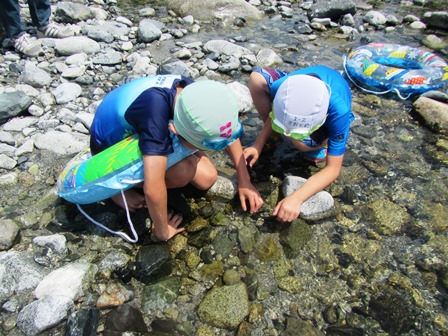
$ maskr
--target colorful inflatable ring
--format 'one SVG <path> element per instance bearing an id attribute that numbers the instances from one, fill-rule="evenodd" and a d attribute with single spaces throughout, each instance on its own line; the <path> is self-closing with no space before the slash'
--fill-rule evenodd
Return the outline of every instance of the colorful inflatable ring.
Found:
<path id="1" fill-rule="evenodd" d="M 138 138 L 136 134 L 125 139 L 96 155 L 92 156 L 89 149 L 84 150 L 74 157 L 64 168 L 58 177 L 57 186 L 57 194 L 68 201 L 78 204 L 87 204 L 97 202 L 111 197 L 119 193 L 134 186 L 143 180 L 143 162 L 141 153 L 138 144 Z"/>
<path id="2" fill-rule="evenodd" d="M 61 197 L 70 202 L 78 204 L 88 204 L 93 203 L 107 199 L 135 186 L 143 181 L 144 177 L 142 155 L 138 143 L 138 136 L 134 134 L 92 157 L 89 149 L 84 150 L 69 161 L 60 174 L 57 181 L 57 194 Z M 167 156 L 167 169 L 197 151 L 184 147 L 175 135 L 171 134 L 173 153 Z"/>
<path id="3" fill-rule="evenodd" d="M 344 68 L 348 78 L 357 86 L 366 91 L 377 94 L 383 94 L 388 92 L 395 91 L 401 99 L 406 99 L 413 94 L 417 94 L 432 90 L 439 89 L 448 83 L 448 64 L 440 57 L 433 53 L 412 47 L 394 44 L 372 43 L 353 50 L 349 55 L 344 57 Z"/>

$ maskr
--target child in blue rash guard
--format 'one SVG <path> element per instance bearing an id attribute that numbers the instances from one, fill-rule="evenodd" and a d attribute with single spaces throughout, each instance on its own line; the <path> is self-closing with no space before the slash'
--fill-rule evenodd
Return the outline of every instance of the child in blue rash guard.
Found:
<path id="1" fill-rule="evenodd" d="M 295 220 L 300 214 L 303 202 L 332 183 L 339 176 L 349 135 L 350 125 L 354 118 L 351 108 L 351 94 L 348 83 L 338 72 L 325 66 L 317 65 L 295 71 L 289 74 L 278 70 L 265 68 L 256 70 L 251 74 L 248 85 L 255 106 L 264 124 L 262 129 L 254 144 L 244 150 L 244 155 L 251 167 L 256 163 L 265 145 L 271 137 L 272 131 L 290 138 L 294 147 L 300 151 L 302 156 L 309 161 L 317 162 L 326 160 L 326 166 L 307 180 L 300 188 L 279 202 L 274 210 L 273 214 L 279 221 L 288 222 Z"/>
<path id="2" fill-rule="evenodd" d="M 209 80 L 195 82 L 189 78 L 178 75 L 160 75 L 141 78 L 130 82 L 110 92 L 98 107 L 91 128 L 90 146 L 92 153 L 96 154 L 134 133 L 139 134 L 139 147 L 143 156 L 143 169 L 144 173 L 143 196 L 134 189 L 125 190 L 126 202 L 131 211 L 147 207 L 153 223 L 152 233 L 158 240 L 167 240 L 183 230 L 179 226 L 183 219 L 181 215 L 169 213 L 167 207 L 167 189 L 182 187 L 190 183 L 198 189 L 207 190 L 216 182 L 217 170 L 202 150 L 220 150 L 226 148 L 233 161 L 237 172 L 240 200 L 243 210 L 247 210 L 247 201 L 251 213 L 258 211 L 263 204 L 261 196 L 251 183 L 239 138 L 243 131 L 242 126 L 238 119 L 238 104 L 235 96 L 225 84 Z M 111 199 L 124 208 L 124 200 L 118 195 Z M 168 167 L 167 162 L 178 162 Z"/>

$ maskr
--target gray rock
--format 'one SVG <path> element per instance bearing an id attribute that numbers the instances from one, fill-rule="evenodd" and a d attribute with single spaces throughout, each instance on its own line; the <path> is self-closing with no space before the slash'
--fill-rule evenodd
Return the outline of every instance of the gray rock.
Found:
<path id="1" fill-rule="evenodd" d="M 36 125 L 39 120 L 38 118 L 34 117 L 24 117 L 22 118 L 15 118 L 9 121 L 3 125 L 3 130 L 7 131 L 20 132 L 24 129 L 31 126 Z"/>
<path id="2" fill-rule="evenodd" d="M 60 156 L 64 157 L 73 155 L 78 153 L 85 148 L 86 148 L 89 140 L 89 136 L 78 134 L 69 134 L 61 132 L 55 131 L 50 131 L 48 132 L 37 136 L 35 140 L 35 144 L 36 148 L 43 150 L 48 150 Z"/>
<path id="3" fill-rule="evenodd" d="M 76 54 L 83 52 L 89 55 L 95 54 L 95 53 L 99 52 L 101 48 L 99 44 L 95 41 L 87 37 L 81 36 L 73 36 L 75 37 L 70 37 L 62 39 L 55 39 L 55 49 L 59 54 L 64 56 L 68 56 Z"/>
<path id="4" fill-rule="evenodd" d="M 154 20 L 147 19 L 143 19 L 145 20 L 140 21 L 137 33 L 138 39 L 139 41 L 147 43 L 150 43 L 160 38 L 162 34 L 162 33 L 161 29 L 155 24 Z"/>
<path id="5" fill-rule="evenodd" d="M 60 296 L 69 298 L 76 301 L 85 294 L 85 290 L 89 288 L 91 280 L 96 273 L 96 266 L 84 261 L 81 261 L 68 264 L 51 272 L 39 283 L 35 290 L 36 298 L 41 299 L 47 296 Z"/>
<path id="6" fill-rule="evenodd" d="M 47 247 L 51 249 L 53 251 L 58 254 L 63 254 L 67 253 L 67 240 L 65 236 L 60 234 L 53 234 L 55 235 L 45 236 L 39 236 L 34 238 L 33 240 L 33 244 L 34 244 L 41 247 Z"/>
<path id="7" fill-rule="evenodd" d="M 237 188 L 236 184 L 235 177 L 232 179 L 226 176 L 218 175 L 217 180 L 211 188 L 207 192 L 207 196 L 212 197 L 222 198 L 228 200 L 233 199 L 237 192 Z"/>
<path id="8" fill-rule="evenodd" d="M 363 21 L 368 23 L 376 27 L 385 24 L 387 20 L 385 15 L 377 11 L 376 11 L 373 10 L 366 13 L 363 18 Z"/>
<path id="9" fill-rule="evenodd" d="M 281 57 L 273 50 L 268 48 L 264 48 L 259 51 L 256 56 L 257 58 L 257 67 L 262 67 L 275 68 L 284 63 Z"/>
<path id="10" fill-rule="evenodd" d="M 68 316 L 74 307 L 74 304 L 72 300 L 63 296 L 47 296 L 39 300 L 33 302 L 22 309 L 17 318 L 17 325 L 21 331 L 28 335 L 36 335 L 41 332 L 56 325 Z"/>
<path id="11" fill-rule="evenodd" d="M 204 43 L 203 49 L 207 52 L 215 52 L 219 54 L 222 54 L 230 56 L 234 56 L 238 58 L 242 57 L 244 55 L 251 55 L 253 54 L 250 50 L 246 48 L 230 42 L 223 40 L 212 40 Z"/>
<path id="12" fill-rule="evenodd" d="M 86 21 L 86 20 L 94 18 L 94 14 L 90 8 L 80 3 L 71 2 L 67 1 L 68 2 L 58 2 L 54 9 L 53 8 L 54 16 L 60 21 L 73 23 L 81 21 Z"/>
<path id="13" fill-rule="evenodd" d="M 83 33 L 89 37 L 97 41 L 102 41 L 110 43 L 114 40 L 119 40 L 122 36 L 126 36 L 129 34 L 130 30 L 128 26 L 122 23 L 116 22 L 107 21 L 103 23 L 96 25 L 87 25 L 83 27 Z"/>
<path id="14" fill-rule="evenodd" d="M 11 118 L 19 115 L 28 109 L 28 107 L 33 103 L 30 97 L 24 93 L 20 91 L 16 91 L 14 92 L 9 92 L 0 94 L 0 123 L 4 122 Z"/>
<path id="15" fill-rule="evenodd" d="M 420 97 L 414 102 L 413 106 L 414 110 L 422 117 L 425 123 L 428 127 L 434 131 L 444 134 L 448 134 L 448 104 L 437 101 L 427 97 Z"/>
<path id="16" fill-rule="evenodd" d="M 198 314 L 200 319 L 205 323 L 219 328 L 234 329 L 240 324 L 249 313 L 249 303 L 247 290 L 244 282 L 229 286 L 215 287 L 208 292 L 198 307 Z"/>
<path id="17" fill-rule="evenodd" d="M 18 235 L 20 231 L 20 230 L 17 224 L 13 221 L 9 219 L 0 219 L 0 228 L 1 226 L 0 235 L 0 250 L 6 250 L 13 246 Z"/>
<path id="18" fill-rule="evenodd" d="M 227 83 L 228 88 L 234 93 L 237 98 L 238 103 L 239 113 L 243 113 L 243 114 L 252 110 L 254 106 L 253 101 L 248 88 L 247 86 L 236 81 L 233 82 L 228 84 Z"/>
<path id="19" fill-rule="evenodd" d="M 36 66 L 30 62 L 26 62 L 21 77 L 24 83 L 31 85 L 33 87 L 45 87 L 50 85 L 52 81 L 52 78 L 48 72 Z"/>
<path id="20" fill-rule="evenodd" d="M 186 76 L 195 79 L 199 77 L 199 71 L 189 66 L 180 60 L 175 59 L 171 59 L 161 64 L 158 69 L 158 73 L 161 74 L 176 74 Z"/>
<path id="21" fill-rule="evenodd" d="M 339 0 L 333 0 L 331 1 L 324 1 L 313 3 L 310 7 L 308 11 L 308 16 L 310 20 L 314 18 L 329 18 L 333 20 L 333 21 L 337 21 L 340 17 L 346 14 L 350 14 L 354 15 L 356 12 L 356 6 L 355 2 L 351 1 Z"/>
<path id="22" fill-rule="evenodd" d="M 114 51 L 107 51 L 107 52 L 95 55 L 92 59 L 93 64 L 109 65 L 113 65 L 120 64 L 122 61 L 123 56 L 120 52 Z"/>
<path id="23" fill-rule="evenodd" d="M 300 218 L 307 220 L 319 220 L 328 217 L 334 213 L 334 199 L 328 192 L 324 191 L 320 191 L 311 197 L 303 203 L 301 207 Z M 294 176 L 288 176 L 284 179 L 282 187 L 282 191 L 285 196 L 289 195 L 301 187 L 306 181 L 306 179 L 300 177 Z"/>
<path id="24" fill-rule="evenodd" d="M 26 252 L 17 252 L 0 252 L 0 298 L 3 299 L 8 298 L 17 293 L 27 290 L 33 290 L 45 276 L 47 272 L 44 268 L 37 265 L 30 254 Z"/>
<path id="25" fill-rule="evenodd" d="M 255 7 L 243 0 L 226 0 L 217 2 L 205 0 L 169 0 L 167 3 L 167 7 L 177 13 L 179 16 L 184 17 L 191 14 L 196 20 L 209 20 L 213 18 L 219 19 L 225 21 L 233 22 L 234 17 L 243 18 L 247 21 L 253 21 L 261 19 L 261 12 Z"/>
<path id="26" fill-rule="evenodd" d="M 444 30 L 448 30 L 448 12 L 446 11 L 438 11 L 436 12 L 428 12 L 424 13 L 423 20 L 428 26 L 428 27 L 440 29 Z"/>
<path id="27" fill-rule="evenodd" d="M 82 88 L 79 84 L 73 83 L 67 82 L 69 83 L 63 83 L 59 85 L 56 89 L 52 90 L 52 94 L 54 95 L 57 104 L 64 104 L 72 101 L 79 97 L 82 92 Z"/>

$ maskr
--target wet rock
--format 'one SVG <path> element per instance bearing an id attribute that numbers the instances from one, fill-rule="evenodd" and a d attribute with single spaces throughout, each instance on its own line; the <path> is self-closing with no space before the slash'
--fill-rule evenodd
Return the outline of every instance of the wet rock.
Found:
<path id="1" fill-rule="evenodd" d="M 296 318 L 290 317 L 286 317 L 286 326 L 285 330 L 280 334 L 283 336 L 293 336 L 297 335 L 310 336 L 323 336 L 324 334 L 316 328 L 308 321 Z"/>
<path id="2" fill-rule="evenodd" d="M 273 235 L 269 235 L 256 245 L 254 249 L 254 253 L 258 259 L 264 262 L 270 261 L 274 261 L 279 259 L 281 255 L 281 246 L 277 240 L 275 239 Z"/>
<path id="3" fill-rule="evenodd" d="M 6 250 L 13 246 L 18 235 L 20 231 L 19 226 L 13 221 L 9 219 L 0 219 L 0 225 L 2 229 L 1 228 L 0 235 L 0 251 Z"/>
<path id="4" fill-rule="evenodd" d="M 301 209 L 300 218 L 307 220 L 317 220 L 325 218 L 333 214 L 334 212 L 334 199 L 328 192 L 324 191 L 320 191 L 311 197 L 302 204 Z M 294 176 L 287 176 L 283 182 L 282 190 L 284 195 L 288 196 L 302 186 L 306 181 L 306 179 L 300 177 Z"/>
<path id="5" fill-rule="evenodd" d="M 246 286 L 242 283 L 238 283 L 238 284 L 230 286 L 216 287 L 212 288 L 206 295 L 198 307 L 198 313 L 199 317 L 204 323 L 221 328 L 234 329 L 238 327 L 238 326 L 249 313 L 249 303 Z"/>
<path id="6" fill-rule="evenodd" d="M 0 252 L 0 298 L 5 299 L 18 292 L 34 289 L 45 276 L 48 271 L 44 268 L 37 265 L 29 253 L 23 252 L 17 252 Z"/>
<path id="7" fill-rule="evenodd" d="M 411 311 L 408 301 L 392 289 L 386 287 L 382 289 L 372 297 L 369 303 L 369 308 L 374 318 L 380 322 L 382 328 L 387 332 L 394 335 L 398 335 L 406 333 L 415 328 L 416 318 L 416 312 L 411 309 Z"/>
<path id="8" fill-rule="evenodd" d="M 235 196 L 237 192 L 237 187 L 235 179 L 235 176 L 230 177 L 223 175 L 218 175 L 217 179 L 213 186 L 206 192 L 209 197 L 216 197 L 228 200 L 232 200 Z"/>
<path id="9" fill-rule="evenodd" d="M 8 92 L 0 94 L 0 123 L 3 123 L 9 119 L 15 117 L 19 115 L 25 111 L 31 106 L 32 102 L 31 98 L 23 92 L 19 91 L 13 92 Z"/>
<path id="10" fill-rule="evenodd" d="M 253 248 L 259 239 L 260 233 L 256 226 L 250 223 L 247 223 L 247 224 L 240 228 L 239 227 L 238 234 L 238 241 L 242 252 L 245 253 L 249 253 Z"/>
<path id="11" fill-rule="evenodd" d="M 87 309 L 83 308 L 71 314 L 68 318 L 65 330 L 65 335 L 70 336 L 77 336 L 81 335 L 86 336 L 95 336 L 97 333 L 97 328 L 99 323 L 100 313 L 99 309 L 91 308 L 93 309 Z"/>
<path id="12" fill-rule="evenodd" d="M 282 230 L 280 234 L 280 243 L 282 244 L 285 255 L 289 258 L 294 258 L 298 256 L 302 248 L 307 244 L 310 239 L 312 235 L 312 231 L 309 225 L 308 225 L 302 220 L 298 219 L 291 223 L 291 225 L 285 229 Z"/>
<path id="13" fill-rule="evenodd" d="M 418 114 L 422 117 L 425 123 L 431 130 L 444 134 L 448 134 L 448 105 L 431 99 L 426 97 L 420 97 L 414 102 L 413 107 Z"/>
<path id="14" fill-rule="evenodd" d="M 217 235 L 213 242 L 213 246 L 215 251 L 216 251 L 217 255 L 222 255 L 220 256 L 225 257 L 229 256 L 235 244 L 235 239 L 234 235 L 230 235 L 226 232 L 224 232 Z"/>
<path id="15" fill-rule="evenodd" d="M 376 200 L 378 201 L 373 201 L 365 205 L 362 210 L 364 220 L 373 226 L 377 232 L 383 235 L 391 235 L 398 234 L 402 231 L 404 227 L 409 221 L 410 217 L 405 208 L 402 207 L 388 200 Z"/>
<path id="16" fill-rule="evenodd" d="M 103 275 L 103 277 L 108 278 L 110 277 L 111 273 L 115 270 L 119 268 L 123 268 L 127 265 L 130 260 L 130 256 L 124 252 L 118 251 L 112 251 L 102 259 L 98 266 L 99 268 L 99 273 Z"/>
<path id="17" fill-rule="evenodd" d="M 447 30 L 448 24 L 448 12 L 444 11 L 438 11 L 434 12 L 425 12 L 423 18 L 424 21 L 429 27 L 438 29 Z"/>
<path id="18" fill-rule="evenodd" d="M 155 283 L 145 286 L 142 296 L 142 303 L 143 311 L 148 313 L 154 310 L 161 310 L 169 307 L 174 301 L 177 297 L 181 284 L 180 277 L 170 276 L 172 277 L 165 278 Z"/>
<path id="19" fill-rule="evenodd" d="M 240 282 L 240 276 L 237 270 L 232 269 L 224 272 L 223 277 L 223 281 L 225 285 L 234 285 Z"/>
<path id="20" fill-rule="evenodd" d="M 56 325 L 68 316 L 74 307 L 73 301 L 69 298 L 64 296 L 56 296 L 52 295 L 50 296 L 46 296 L 39 300 L 33 302 L 23 308 L 20 312 L 17 318 L 17 325 L 21 331 L 28 335 L 36 335 L 43 331 Z"/>
<path id="21" fill-rule="evenodd" d="M 138 280 L 146 284 L 150 283 L 165 275 L 170 274 L 172 269 L 172 261 L 169 249 L 167 244 L 159 243 L 160 244 L 146 245 L 141 247 L 136 257 L 134 277 Z"/>
<path id="22" fill-rule="evenodd" d="M 118 282 L 112 282 L 108 284 L 106 289 L 100 296 L 97 301 L 96 306 L 101 309 L 106 308 L 110 308 L 117 307 L 125 303 L 134 299 L 134 291 L 129 287 L 122 284 Z"/>
<path id="23" fill-rule="evenodd" d="M 53 271 L 44 278 L 39 284 L 35 290 L 35 294 L 38 299 L 51 295 L 65 296 L 75 301 L 85 294 L 85 292 L 89 286 L 96 272 L 95 267 L 89 263 L 80 261 L 66 265 Z"/>
<path id="24" fill-rule="evenodd" d="M 126 332 L 147 332 L 148 329 L 144 321 L 142 313 L 137 309 L 130 306 L 126 304 L 124 304 L 113 310 L 107 314 L 105 324 L 105 330 L 109 331 Z"/>
<path id="25" fill-rule="evenodd" d="M 211 224 L 215 226 L 228 226 L 231 224 L 232 220 L 222 212 L 220 211 L 218 211 L 218 212 L 214 214 L 210 220 Z"/>
<path id="26" fill-rule="evenodd" d="M 214 260 L 209 263 L 202 266 L 200 270 L 201 277 L 205 279 L 214 281 L 222 275 L 224 271 L 224 267 L 222 262 L 218 260 Z"/>
<path id="27" fill-rule="evenodd" d="M 54 251 L 55 253 L 63 255 L 67 253 L 67 248 L 66 243 L 67 241 L 65 236 L 56 234 L 57 235 L 45 236 L 39 236 L 34 238 L 33 241 L 34 244 L 41 247 L 47 247 Z"/>
<path id="28" fill-rule="evenodd" d="M 310 20 L 314 18 L 329 18 L 333 20 L 333 21 L 337 21 L 340 17 L 346 14 L 350 14 L 354 15 L 356 12 L 356 4 L 352 1 L 336 0 L 326 2 L 321 2 L 313 3 L 310 7 L 308 11 L 308 16 Z"/>
<path id="29" fill-rule="evenodd" d="M 256 8 L 245 1 L 241 0 L 227 0 L 223 3 L 216 3 L 204 0 L 196 1 L 198 0 L 169 0 L 167 3 L 167 7 L 175 12 L 180 16 L 183 17 L 187 15 L 191 15 L 198 20 L 209 20 L 212 18 L 216 18 L 225 21 L 233 22 L 235 17 L 244 18 L 245 21 L 253 21 L 261 19 L 261 13 Z M 227 9 L 224 11 L 222 10 L 223 6 Z"/>

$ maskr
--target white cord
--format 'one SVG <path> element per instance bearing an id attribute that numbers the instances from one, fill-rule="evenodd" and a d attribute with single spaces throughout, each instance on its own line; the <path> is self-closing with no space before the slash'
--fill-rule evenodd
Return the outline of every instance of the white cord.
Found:
<path id="1" fill-rule="evenodd" d="M 122 238 L 130 242 L 131 243 L 136 243 L 138 240 L 138 236 L 134 228 L 130 215 L 128 207 L 125 196 L 123 190 L 121 190 L 121 193 L 125 207 L 128 223 L 130 227 L 134 237 L 134 239 L 130 238 L 127 234 L 118 231 L 114 231 L 108 228 L 104 225 L 96 221 L 91 217 L 83 210 L 79 204 L 77 204 L 77 206 L 80 212 L 88 219 L 94 224 L 111 233 L 121 237 Z"/>
<path id="2" fill-rule="evenodd" d="M 396 91 L 395 92 L 399 97 L 400 99 L 405 100 L 411 96 L 411 94 L 408 94 L 407 97 L 403 97 L 397 88 L 390 89 L 386 91 L 380 92 L 378 92 L 371 90 L 366 89 L 356 83 L 356 81 L 352 78 L 347 70 L 346 64 L 347 62 L 347 58 L 345 55 L 343 58 L 343 65 L 345 72 L 347 76 L 355 86 L 362 90 L 366 92 L 375 94 L 379 95 L 388 93 L 392 91 Z"/>

